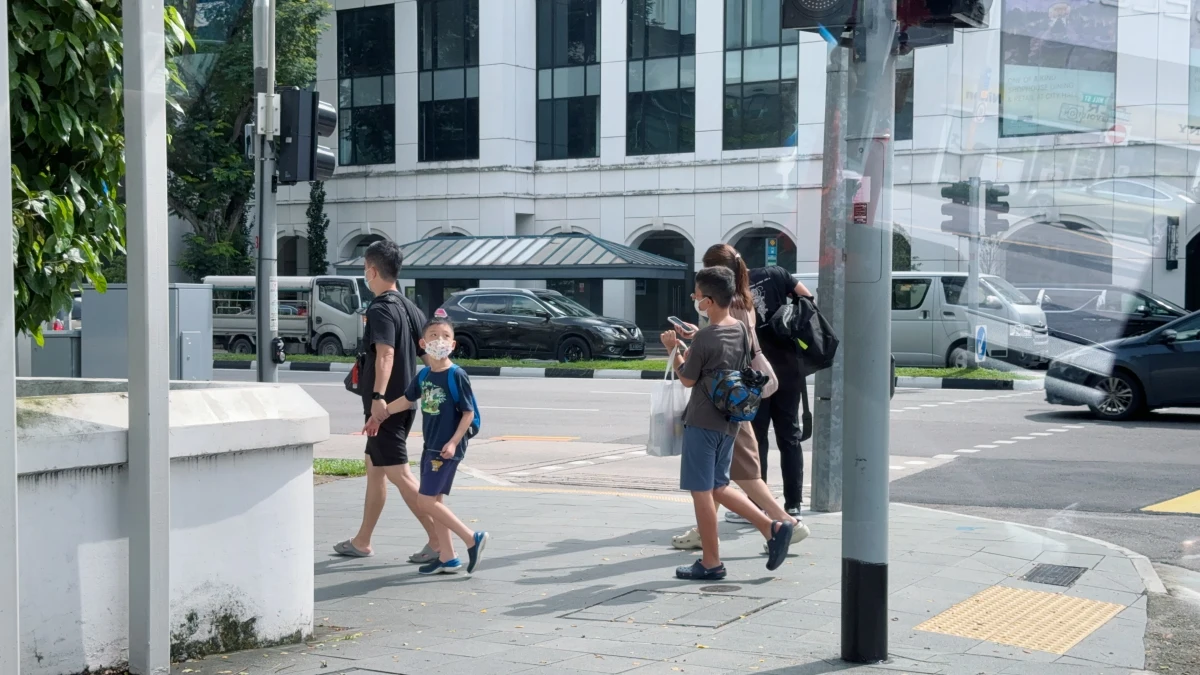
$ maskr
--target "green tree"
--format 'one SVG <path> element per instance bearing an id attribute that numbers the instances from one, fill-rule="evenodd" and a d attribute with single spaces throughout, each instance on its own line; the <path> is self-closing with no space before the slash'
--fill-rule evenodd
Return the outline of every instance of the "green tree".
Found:
<path id="1" fill-rule="evenodd" d="M 186 27 L 197 35 L 197 53 L 189 57 L 181 69 L 190 94 L 183 102 L 188 114 L 174 131 L 173 151 L 169 160 L 169 202 L 172 212 L 190 225 L 180 266 L 197 280 L 209 274 L 247 274 L 253 270 L 246 216 L 254 192 L 254 166 L 245 151 L 244 126 L 253 120 L 253 55 L 252 2 L 200 2 L 196 0 L 172 0 L 183 16 Z M 325 0 L 281 0 L 276 7 L 276 85 L 306 88 L 315 83 L 318 36 L 329 26 L 324 22 L 331 8 Z"/>
<path id="2" fill-rule="evenodd" d="M 307 210 L 308 226 L 308 234 L 307 239 L 308 245 L 309 269 L 311 274 L 326 274 L 329 266 L 327 258 L 327 232 L 331 222 L 323 209 L 326 196 L 322 181 L 315 181 L 311 183 L 310 194 L 310 203 Z"/>
<path id="3" fill-rule="evenodd" d="M 15 0 L 9 3 L 10 96 L 12 137 L 12 179 L 16 297 L 16 331 L 30 333 L 41 343 L 41 324 L 71 305 L 71 290 L 86 281 L 103 291 L 107 285 L 102 263 L 124 254 L 125 208 L 118 189 L 124 177 L 122 26 L 119 0 Z M 168 8 L 165 13 L 167 57 L 173 57 L 192 44 L 178 11 Z M 173 96 L 183 88 L 175 67 L 169 65 L 168 76 L 174 83 Z M 178 122 L 180 110 L 172 99 L 169 112 L 168 128 Z"/>
<path id="4" fill-rule="evenodd" d="M 893 230 L 893 271 L 918 271 L 920 267 L 920 263 L 913 261 L 912 254 L 911 241 L 906 230 L 899 223 L 894 223 Z"/>

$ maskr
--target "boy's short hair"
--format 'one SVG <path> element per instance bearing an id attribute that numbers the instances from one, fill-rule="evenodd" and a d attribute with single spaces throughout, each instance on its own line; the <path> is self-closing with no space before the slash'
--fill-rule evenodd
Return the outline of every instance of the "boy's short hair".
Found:
<path id="1" fill-rule="evenodd" d="M 697 271 L 695 278 L 695 284 L 702 296 L 710 298 L 721 308 L 730 308 L 736 289 L 736 280 L 733 272 L 726 267 L 709 267 Z"/>
<path id="2" fill-rule="evenodd" d="M 432 327 L 442 325 L 448 327 L 453 335 L 454 330 L 454 326 L 452 322 L 449 318 L 436 316 L 427 320 L 422 329 L 422 338 Z"/>

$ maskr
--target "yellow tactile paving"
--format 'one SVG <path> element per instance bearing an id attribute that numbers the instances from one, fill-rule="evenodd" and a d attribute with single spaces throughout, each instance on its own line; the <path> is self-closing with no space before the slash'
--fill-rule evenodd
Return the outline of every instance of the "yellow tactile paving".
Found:
<path id="1" fill-rule="evenodd" d="M 456 486 L 454 490 L 471 491 L 497 491 L 554 494 L 574 494 L 592 496 L 606 496 L 629 497 L 680 503 L 691 503 L 691 498 L 687 496 L 678 496 L 670 494 L 660 494 L 637 492 L 629 492 L 598 490 L 580 490 L 549 488 L 534 488 L 499 486 Z"/>
<path id="2" fill-rule="evenodd" d="M 1143 508 L 1142 511 L 1166 513 L 1200 514 L 1200 490 Z"/>
<path id="3" fill-rule="evenodd" d="M 917 626 L 918 630 L 992 642 L 1061 655 L 1065 653 L 1125 608 L 1121 605 L 1039 591 L 993 586 Z"/>

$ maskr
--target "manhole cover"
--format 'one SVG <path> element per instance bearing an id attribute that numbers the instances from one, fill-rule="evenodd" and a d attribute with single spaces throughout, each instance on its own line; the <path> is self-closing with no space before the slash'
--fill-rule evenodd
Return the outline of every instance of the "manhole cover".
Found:
<path id="1" fill-rule="evenodd" d="M 565 614 L 560 618 L 635 624 L 660 625 L 667 624 L 703 628 L 718 628 L 778 603 L 781 600 L 736 595 L 666 592 L 643 590 L 634 590 L 578 611 Z"/>
<path id="2" fill-rule="evenodd" d="M 699 589 L 702 593 L 731 593 L 742 589 L 740 586 L 730 585 L 715 585 L 711 586 L 706 586 Z"/>
<path id="3" fill-rule="evenodd" d="M 1021 579 L 1028 582 L 1065 587 L 1071 586 L 1089 568 L 1047 564 L 1038 564 Z"/>

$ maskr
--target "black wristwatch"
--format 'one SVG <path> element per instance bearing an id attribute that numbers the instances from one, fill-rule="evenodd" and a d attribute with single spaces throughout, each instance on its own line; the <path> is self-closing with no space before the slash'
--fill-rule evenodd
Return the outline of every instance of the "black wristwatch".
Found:
<path id="1" fill-rule="evenodd" d="M 374 400 L 382 400 L 384 399 L 384 395 L 380 393 L 376 392 L 373 392 L 372 395 L 371 399 Z"/>

